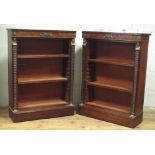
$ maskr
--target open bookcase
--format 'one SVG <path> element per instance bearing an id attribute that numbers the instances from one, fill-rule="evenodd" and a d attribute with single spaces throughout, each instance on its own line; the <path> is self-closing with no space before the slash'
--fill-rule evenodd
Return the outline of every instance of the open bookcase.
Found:
<path id="1" fill-rule="evenodd" d="M 9 80 L 10 98 L 9 102 L 10 108 L 10 115 L 14 122 L 16 122 L 46 118 L 70 115 L 74 114 L 74 107 L 72 101 L 72 93 L 73 71 L 73 60 L 75 47 L 74 40 L 76 33 L 75 31 L 54 31 L 32 30 L 20 30 L 14 29 L 9 31 Z"/>
<path id="2" fill-rule="evenodd" d="M 149 34 L 137 34 L 117 33 L 95 32 L 88 32 L 84 31 L 83 34 L 84 41 L 83 46 L 83 72 L 82 99 L 82 103 L 80 104 L 79 111 L 80 114 L 111 122 L 130 127 L 134 127 L 142 121 L 144 92 L 147 57 L 147 50 L 148 46 Z"/>

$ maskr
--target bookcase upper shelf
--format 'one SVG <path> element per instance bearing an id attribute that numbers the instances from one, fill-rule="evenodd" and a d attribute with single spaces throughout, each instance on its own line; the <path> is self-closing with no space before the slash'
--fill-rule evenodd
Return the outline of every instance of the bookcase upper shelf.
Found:
<path id="1" fill-rule="evenodd" d="M 51 76 L 47 75 L 49 76 L 45 75 L 36 76 L 32 75 L 34 76 L 22 76 L 18 77 L 18 84 L 26 84 L 37 83 L 41 83 L 56 82 L 61 82 L 69 80 L 68 79 L 64 77 L 58 76 Z"/>
<path id="2" fill-rule="evenodd" d="M 134 60 L 126 59 L 119 58 L 113 57 L 104 57 L 100 58 L 94 59 L 89 59 L 90 62 L 99 63 L 103 63 L 107 64 L 118 65 L 130 67 L 134 67 Z"/>
<path id="3" fill-rule="evenodd" d="M 35 59 L 39 58 L 37 59 L 42 58 L 67 58 L 70 56 L 67 54 L 20 54 L 16 57 L 18 57 L 18 59 L 30 59 L 37 58 Z"/>

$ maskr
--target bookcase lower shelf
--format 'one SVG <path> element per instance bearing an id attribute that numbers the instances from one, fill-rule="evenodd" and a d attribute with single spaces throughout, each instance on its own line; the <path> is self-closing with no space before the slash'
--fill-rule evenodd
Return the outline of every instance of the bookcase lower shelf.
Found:
<path id="1" fill-rule="evenodd" d="M 36 109 L 46 109 L 52 107 L 67 105 L 68 104 L 67 102 L 60 99 L 44 99 L 37 101 L 38 100 L 32 101 L 25 101 L 23 102 L 21 101 L 18 108 L 21 110 L 30 110 L 35 108 Z"/>
<path id="2" fill-rule="evenodd" d="M 13 121 L 14 122 L 16 123 L 19 122 L 29 121 L 41 119 L 45 119 L 59 117 L 69 116 L 74 114 L 74 106 L 72 106 L 68 104 L 65 105 L 53 106 L 47 108 L 31 110 L 21 110 L 13 111 L 10 107 L 9 110 L 9 114 Z"/>
<path id="3" fill-rule="evenodd" d="M 116 124 L 122 125 L 128 127 L 133 128 L 135 127 L 142 122 L 143 118 L 143 114 L 142 113 L 133 118 L 129 113 L 126 113 L 122 112 L 122 113 L 118 111 L 108 110 L 110 109 L 104 109 L 104 110 L 99 107 L 93 105 L 85 104 L 83 105 L 81 105 L 78 110 L 78 114 L 83 115 L 89 117 L 90 117 L 101 120 Z"/>
<path id="4" fill-rule="evenodd" d="M 100 101 L 96 100 L 97 101 L 87 102 L 86 105 L 89 105 L 100 108 L 107 109 L 111 110 L 125 113 L 129 114 L 130 112 L 130 107 L 128 106 L 123 105 L 119 104 L 121 105 L 118 104 L 107 102 Z"/>

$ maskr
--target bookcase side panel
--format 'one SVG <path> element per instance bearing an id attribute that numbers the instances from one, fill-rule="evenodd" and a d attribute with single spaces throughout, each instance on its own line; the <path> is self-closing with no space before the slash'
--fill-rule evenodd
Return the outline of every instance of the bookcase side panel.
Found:
<path id="1" fill-rule="evenodd" d="M 148 50 L 149 40 L 149 36 L 147 36 L 143 38 L 141 45 L 140 59 L 139 66 L 138 80 L 137 87 L 136 103 L 136 113 L 138 114 L 143 113 L 144 99 L 145 88 L 146 74 L 147 64 Z"/>

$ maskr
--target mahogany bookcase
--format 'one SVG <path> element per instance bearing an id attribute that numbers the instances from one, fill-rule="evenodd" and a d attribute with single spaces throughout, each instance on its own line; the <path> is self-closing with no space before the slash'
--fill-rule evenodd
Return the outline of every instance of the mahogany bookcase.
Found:
<path id="1" fill-rule="evenodd" d="M 78 113 L 87 116 L 130 127 L 134 127 L 138 125 L 142 120 L 143 116 L 143 105 L 144 97 L 145 81 L 146 73 L 147 59 L 149 36 L 150 34 L 119 33 L 105 32 L 97 32 L 83 31 L 83 72 L 82 95 L 82 102 L 79 107 Z"/>
<path id="2" fill-rule="evenodd" d="M 70 115 L 74 115 L 74 107 L 72 102 L 73 86 L 73 69 L 74 61 L 75 43 L 76 31 L 62 31 L 40 30 L 8 29 L 9 43 L 9 112 L 10 116 L 14 122 L 18 122 L 25 121 L 62 116 Z"/>

